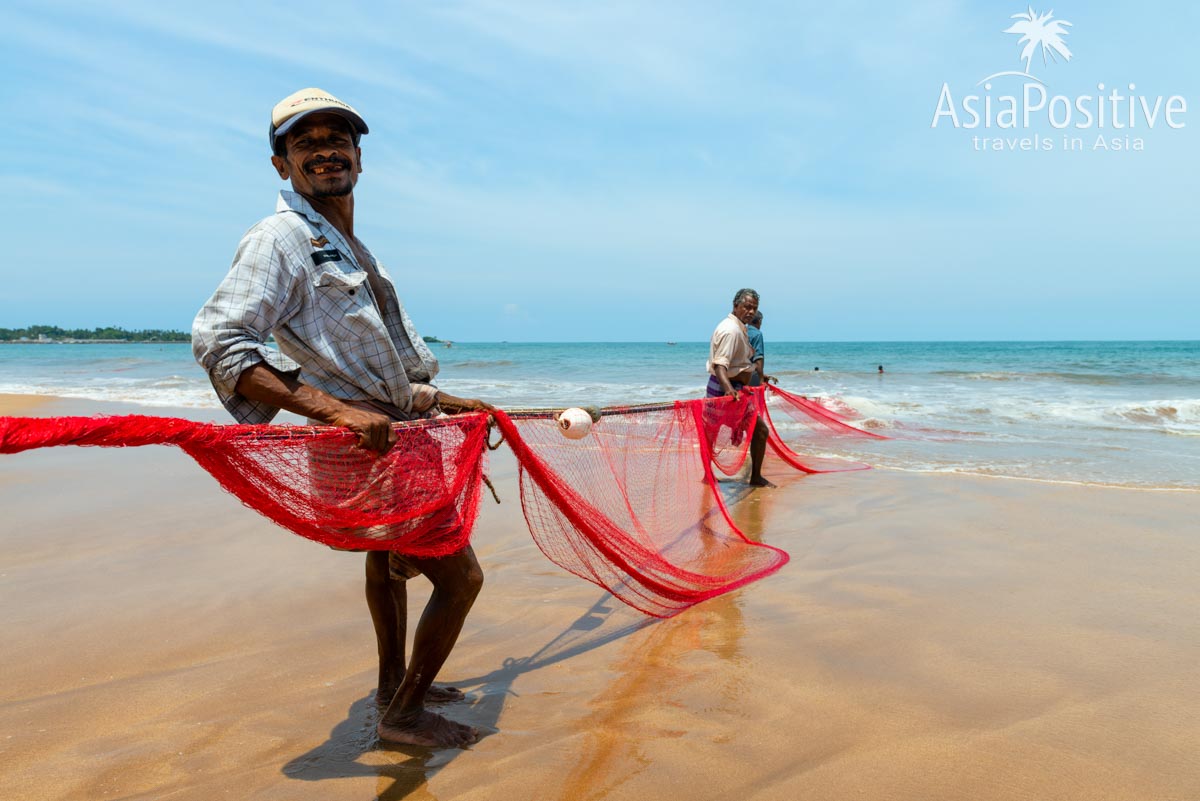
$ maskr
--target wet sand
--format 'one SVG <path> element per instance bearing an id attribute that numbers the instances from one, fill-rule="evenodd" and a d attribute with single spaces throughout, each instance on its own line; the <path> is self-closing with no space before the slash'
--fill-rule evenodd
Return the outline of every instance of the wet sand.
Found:
<path id="1" fill-rule="evenodd" d="M 1200 493 L 1159 493 L 883 471 L 805 477 L 774 472 L 779 489 L 749 493 L 727 486 L 735 518 L 747 533 L 789 550 L 793 560 L 774 576 L 665 621 L 649 620 L 545 560 L 523 527 L 513 465 L 504 449 L 493 456 L 492 474 L 504 504 L 486 499 L 474 540 L 488 580 L 442 678 L 468 690 L 468 701 L 446 707 L 447 714 L 493 732 L 470 750 L 378 749 L 373 733 L 374 640 L 361 593 L 362 560 L 292 536 L 247 510 L 175 448 L 58 449 L 0 457 L 0 676 L 0 795 L 7 799 L 659 799 L 1134 799 L 1184 801 L 1200 798 L 1200 536 Z M 50 415 L 147 409 L 5 397 L 0 413 Z M 423 604 L 427 583 L 413 581 L 413 606 Z M 202 420 L 217 412 L 161 411 Z"/>

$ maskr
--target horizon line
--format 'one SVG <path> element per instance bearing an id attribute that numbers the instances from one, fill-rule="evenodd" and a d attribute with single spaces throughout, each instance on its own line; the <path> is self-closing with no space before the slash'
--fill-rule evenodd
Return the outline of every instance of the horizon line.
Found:
<path id="1" fill-rule="evenodd" d="M 1004 344 L 1009 343 L 1042 344 L 1135 343 L 1200 343 L 1200 338 L 1188 339 L 1160 338 L 1062 339 L 1027 339 L 997 338 L 993 339 L 847 339 L 814 340 L 768 339 L 772 344 Z M 673 345 L 709 344 L 709 340 L 474 340 L 461 340 L 429 335 L 436 338 L 430 344 L 476 345 L 511 344 L 586 345 L 590 344 Z M 0 340 L 0 344 L 148 344 L 190 346 L 189 342 L 176 341 L 146 340 L 111 341 L 97 342 L 83 340 L 67 343 L 52 341 L 39 343 L 35 340 Z M 133 334 L 141 330 L 158 330 L 167 333 L 186 334 L 190 332 L 167 329 L 125 329 Z"/>

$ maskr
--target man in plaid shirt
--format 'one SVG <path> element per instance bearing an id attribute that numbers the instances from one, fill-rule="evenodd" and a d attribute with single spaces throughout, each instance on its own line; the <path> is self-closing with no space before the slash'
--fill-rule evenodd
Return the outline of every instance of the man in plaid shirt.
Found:
<path id="1" fill-rule="evenodd" d="M 193 322 L 193 349 L 224 405 L 241 423 L 268 423 L 281 407 L 324 424 L 347 427 L 358 435 L 359 446 L 384 453 L 397 441 L 391 422 L 433 416 L 440 407 L 453 411 L 492 410 L 488 403 L 451 396 L 431 385 L 439 365 L 405 313 L 388 274 L 353 233 L 354 187 L 362 170 L 359 140 L 368 127 L 355 109 L 319 89 L 304 89 L 284 99 L 273 109 L 270 133 L 273 166 L 293 191 L 281 191 L 276 213 L 254 226 L 241 241 L 231 270 Z M 478 740 L 478 730 L 427 710 L 425 702 L 463 699 L 461 691 L 431 684 L 453 647 L 482 582 L 482 571 L 470 546 L 443 558 L 419 558 L 381 551 L 367 553 L 366 592 L 379 646 L 380 664 L 377 704 L 385 709 L 377 727 L 383 740 L 435 747 L 465 746 Z M 411 661 L 405 666 L 406 581 L 421 572 L 435 587 L 416 630 Z M 273 334 L 280 350 L 266 346 L 266 338 Z"/>

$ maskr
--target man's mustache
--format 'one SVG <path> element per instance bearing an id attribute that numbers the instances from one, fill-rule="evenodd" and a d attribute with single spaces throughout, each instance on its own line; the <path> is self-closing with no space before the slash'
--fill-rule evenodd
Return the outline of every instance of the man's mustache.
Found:
<path id="1" fill-rule="evenodd" d="M 307 171 L 312 171 L 318 166 L 330 164 L 340 166 L 348 170 L 351 166 L 349 161 L 344 158 L 336 156 L 330 157 L 316 157 L 304 163 L 304 169 Z"/>

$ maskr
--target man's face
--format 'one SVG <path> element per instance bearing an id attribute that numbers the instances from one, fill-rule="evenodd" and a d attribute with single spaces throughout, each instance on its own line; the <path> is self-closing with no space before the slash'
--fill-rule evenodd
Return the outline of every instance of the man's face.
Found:
<path id="1" fill-rule="evenodd" d="M 744 324 L 750 324 L 753 320 L 758 309 L 758 300 L 751 296 L 747 296 L 733 306 L 733 314 Z"/>
<path id="2" fill-rule="evenodd" d="M 293 190 L 302 195 L 317 198 L 341 197 L 351 194 L 361 171 L 361 150 L 355 146 L 350 124 L 337 114 L 312 114 L 299 123 L 286 135 L 286 153 L 283 157 L 273 156 L 272 161 L 282 179 L 291 181 Z"/>

